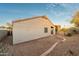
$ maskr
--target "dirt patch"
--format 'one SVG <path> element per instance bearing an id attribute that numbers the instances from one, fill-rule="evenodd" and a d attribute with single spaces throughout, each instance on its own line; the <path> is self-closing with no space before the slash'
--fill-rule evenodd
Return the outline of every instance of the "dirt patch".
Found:
<path id="1" fill-rule="evenodd" d="M 52 45 L 53 44 L 59 40 L 61 39 L 59 38 L 58 38 L 55 36 L 50 36 L 48 37 L 42 38 L 32 41 L 24 43 L 23 43 L 16 45 L 13 46 L 14 50 L 14 55 L 17 55 L 26 56 L 24 55 L 29 56 L 39 56 L 40 55 L 51 47 Z"/>
<path id="2" fill-rule="evenodd" d="M 77 35 L 76 35 L 69 37 L 65 37 L 67 40 L 63 43 L 59 44 L 50 54 L 49 52 L 49 56 L 75 56 L 79 55 L 79 34 Z"/>
<path id="3" fill-rule="evenodd" d="M 12 50 L 13 52 L 12 40 L 12 36 L 8 36 L 6 37 L 1 41 L 0 42 L 0 55 L 4 56 L 2 55 L 6 56 L 9 55 L 9 56 L 13 54 Z"/>
<path id="4" fill-rule="evenodd" d="M 6 38 L 1 42 L 0 43 L 1 43 L 5 44 L 1 46 L 4 47 L 8 48 L 7 49 L 7 51 L 8 55 L 19 56 L 39 56 L 46 51 L 56 42 L 62 40 L 62 38 L 59 38 L 59 35 L 53 35 L 55 36 L 50 36 L 43 38 L 38 39 L 31 41 L 19 44 L 15 45 L 12 46 L 11 42 L 12 43 L 11 39 L 12 41 L 12 36 L 9 36 Z M 66 37 L 65 36 L 66 40 L 65 42 L 62 42 L 55 47 L 54 50 L 49 53 L 48 56 L 73 56 L 71 55 L 78 56 L 79 54 L 79 36 L 78 38 L 79 34 L 77 35 L 75 35 L 70 37 Z"/>

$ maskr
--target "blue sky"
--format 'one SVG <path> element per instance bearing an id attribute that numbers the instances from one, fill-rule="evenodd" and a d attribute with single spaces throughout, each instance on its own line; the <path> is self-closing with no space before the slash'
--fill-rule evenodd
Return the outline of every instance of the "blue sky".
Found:
<path id="1" fill-rule="evenodd" d="M 19 4 L 21 3 L 17 4 L 0 4 L 0 23 L 1 25 L 6 23 L 9 22 L 10 22 L 17 19 L 24 18 L 29 18 L 35 16 L 41 16 L 45 15 L 49 17 L 49 18 L 54 24 L 58 24 L 62 26 L 62 27 L 65 26 L 70 26 L 69 20 L 70 21 L 71 20 L 73 15 L 74 15 L 75 12 L 79 10 L 79 4 L 75 3 L 76 4 L 72 3 L 74 4 L 63 4 L 65 3 L 60 4 L 56 3 L 46 4 L 47 3 L 43 4 L 38 3 L 40 4 L 32 4 L 34 3 L 30 4 L 31 3 L 27 4 L 28 3 L 24 4 Z"/>

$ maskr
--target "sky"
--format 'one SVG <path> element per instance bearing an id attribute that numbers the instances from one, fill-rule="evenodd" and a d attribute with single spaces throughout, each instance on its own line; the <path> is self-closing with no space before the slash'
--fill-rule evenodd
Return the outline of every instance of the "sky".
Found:
<path id="1" fill-rule="evenodd" d="M 67 26 L 71 26 L 70 21 L 72 18 L 75 12 L 79 10 L 79 4 L 75 3 L 69 4 L 65 3 L 67 4 L 63 3 L 62 4 L 60 3 L 24 3 L 26 4 L 22 3 L 17 4 L 19 3 L 12 4 L 14 3 L 9 3 L 5 4 L 7 3 L 3 4 L 4 3 L 0 4 L 0 25 L 3 25 L 7 23 L 7 22 L 11 22 L 17 19 L 24 18 L 30 18 L 34 16 L 48 16 L 48 17 L 52 22 L 52 23 L 60 25 L 63 27 L 65 26 L 69 27 Z"/>

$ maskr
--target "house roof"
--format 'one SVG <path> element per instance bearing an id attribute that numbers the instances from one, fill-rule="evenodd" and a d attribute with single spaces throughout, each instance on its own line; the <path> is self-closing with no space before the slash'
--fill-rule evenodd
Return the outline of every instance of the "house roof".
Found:
<path id="1" fill-rule="evenodd" d="M 15 20 L 16 21 L 12 21 L 13 24 L 16 23 L 20 22 L 25 21 L 31 20 L 37 18 L 43 18 L 49 20 L 49 22 L 53 24 L 54 25 L 48 18 L 47 16 L 35 16 L 37 17 L 28 18 Z"/>

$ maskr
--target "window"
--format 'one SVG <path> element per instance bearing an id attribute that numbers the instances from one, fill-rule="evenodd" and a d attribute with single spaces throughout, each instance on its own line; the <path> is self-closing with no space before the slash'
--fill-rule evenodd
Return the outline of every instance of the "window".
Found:
<path id="1" fill-rule="evenodd" d="M 53 34 L 53 29 L 55 28 L 51 26 L 51 34 Z"/>
<path id="2" fill-rule="evenodd" d="M 46 26 L 44 29 L 45 34 L 46 33 L 48 32 L 48 28 Z"/>

